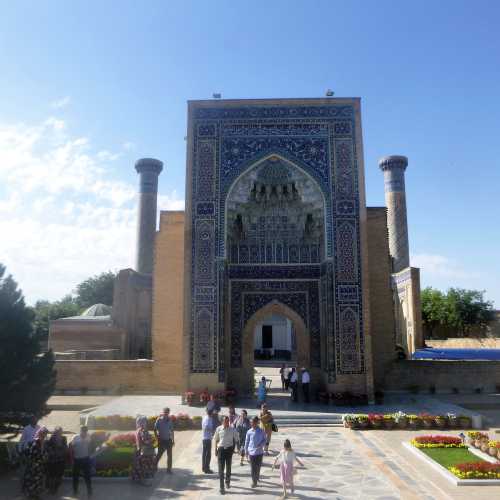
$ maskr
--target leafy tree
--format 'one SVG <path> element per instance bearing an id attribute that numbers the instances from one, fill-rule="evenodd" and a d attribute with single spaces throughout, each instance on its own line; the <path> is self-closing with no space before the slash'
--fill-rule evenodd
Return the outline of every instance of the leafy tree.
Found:
<path id="1" fill-rule="evenodd" d="M 492 302 L 484 300 L 484 291 L 470 290 L 455 288 L 449 288 L 447 295 L 448 307 L 451 312 L 448 321 L 454 327 L 460 330 L 461 336 L 466 337 L 470 335 L 472 329 L 475 327 L 481 332 L 485 330 L 489 323 L 494 320 L 495 316 Z"/>
<path id="2" fill-rule="evenodd" d="M 51 351 L 44 354 L 40 354 L 39 339 L 33 330 L 34 313 L 31 308 L 26 307 L 22 293 L 18 288 L 17 284 L 11 276 L 5 274 L 7 268 L 0 264 L 0 414 L 0 433 L 17 433 L 25 423 L 27 414 L 32 414 L 39 418 L 49 413 L 46 403 L 55 388 L 56 373 L 54 369 L 54 357 Z"/>
<path id="3" fill-rule="evenodd" d="M 49 321 L 61 318 L 80 315 L 82 308 L 71 295 L 68 295 L 59 301 L 54 302 L 50 302 L 46 300 L 41 300 L 36 302 L 34 308 L 34 331 L 40 340 L 47 340 L 49 331 Z"/>
<path id="4" fill-rule="evenodd" d="M 433 331 L 437 326 L 447 324 L 449 312 L 447 306 L 446 295 L 440 291 L 431 287 L 427 287 L 421 291 L 422 317 L 423 324 L 431 337 L 432 337 Z"/>
<path id="5" fill-rule="evenodd" d="M 97 303 L 101 303 L 110 306 L 112 305 L 113 299 L 114 281 L 117 275 L 111 271 L 109 271 L 89 278 L 78 285 L 76 289 L 76 302 L 83 308 L 89 307 Z"/>
<path id="6" fill-rule="evenodd" d="M 421 291 L 422 313 L 422 317 L 423 323 L 429 333 L 432 335 L 433 330 L 438 326 L 456 330 L 456 335 L 463 336 L 469 336 L 474 328 L 480 332 L 484 331 L 489 323 L 494 320 L 495 316 L 492 303 L 484 300 L 484 292 L 475 290 L 468 290 L 457 288 L 451 288 L 445 293 L 429 287 Z"/>

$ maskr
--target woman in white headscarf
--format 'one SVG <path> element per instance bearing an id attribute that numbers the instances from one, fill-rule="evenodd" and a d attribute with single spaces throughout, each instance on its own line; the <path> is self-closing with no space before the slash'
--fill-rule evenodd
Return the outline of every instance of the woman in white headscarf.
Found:
<path id="1" fill-rule="evenodd" d="M 131 475 L 132 480 L 145 485 L 151 485 L 155 473 L 156 467 L 155 453 L 152 436 L 147 429 L 147 417 L 138 417 L 136 420 L 137 429 L 135 434 L 136 440 L 136 452 L 133 463 Z"/>

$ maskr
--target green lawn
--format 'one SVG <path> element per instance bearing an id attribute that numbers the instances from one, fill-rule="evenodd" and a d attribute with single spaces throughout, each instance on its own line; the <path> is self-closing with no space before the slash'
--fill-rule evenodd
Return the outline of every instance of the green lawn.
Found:
<path id="1" fill-rule="evenodd" d="M 133 458 L 135 452 L 135 448 L 128 447 L 124 448 L 108 448 L 102 453 L 97 456 L 96 461 L 96 470 L 114 468 L 127 468 L 132 464 Z"/>
<path id="2" fill-rule="evenodd" d="M 447 469 L 457 464 L 467 462 L 483 462 L 483 460 L 469 451 L 465 448 L 420 448 L 420 450 L 432 459 Z"/>

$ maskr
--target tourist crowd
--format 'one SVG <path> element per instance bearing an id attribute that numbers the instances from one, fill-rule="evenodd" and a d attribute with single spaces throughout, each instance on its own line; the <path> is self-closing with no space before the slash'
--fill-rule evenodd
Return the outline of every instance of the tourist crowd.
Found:
<path id="1" fill-rule="evenodd" d="M 206 414 L 202 420 L 202 471 L 206 474 L 214 474 L 210 467 L 213 448 L 217 461 L 220 493 L 224 495 L 231 484 L 231 475 L 233 454 L 238 454 L 242 467 L 247 461 L 250 465 L 251 487 L 257 488 L 260 478 L 260 472 L 264 456 L 268 455 L 272 434 L 278 430 L 271 412 L 265 403 L 261 405 L 259 415 L 249 418 L 247 411 L 243 409 L 238 416 L 234 407 L 230 406 L 227 415 L 219 416 L 221 409 L 215 398 L 211 398 L 206 407 Z M 82 425 L 79 434 L 74 436 L 68 445 L 61 427 L 56 427 L 50 436 L 47 428 L 39 425 L 35 418 L 24 428 L 18 447 L 23 462 L 22 489 L 27 498 L 38 499 L 46 491 L 52 494 L 56 494 L 61 484 L 68 461 L 71 465 L 74 495 L 78 494 L 79 478 L 82 474 L 86 485 L 88 497 L 92 496 L 92 485 L 91 478 L 93 449 L 87 427 Z M 154 424 L 153 433 L 148 430 L 146 417 L 140 416 L 136 419 L 135 450 L 131 471 L 131 479 L 144 485 L 151 485 L 160 460 L 166 451 L 167 457 L 167 474 L 172 474 L 172 450 L 175 444 L 174 428 L 169 408 L 165 408 Z M 276 456 L 273 466 L 280 465 L 280 475 L 285 497 L 289 486 L 293 493 L 293 473 L 294 461 L 303 465 L 294 453 L 289 440 L 285 440 L 282 451 Z"/>
<path id="2" fill-rule="evenodd" d="M 202 420 L 202 471 L 206 474 L 212 474 L 210 467 L 213 447 L 217 459 L 220 487 L 220 493 L 225 494 L 226 489 L 230 488 L 232 459 L 234 452 L 239 455 L 241 465 L 250 462 L 251 488 L 258 486 L 263 457 L 268 455 L 272 434 L 278 430 L 271 412 L 266 404 L 267 392 L 267 380 L 262 376 L 257 389 L 259 414 L 250 419 L 245 409 L 238 415 L 231 405 L 226 416 L 219 417 L 221 406 L 212 394 L 207 404 L 206 414 Z M 93 451 L 87 427 L 82 426 L 79 434 L 74 436 L 69 445 L 61 427 L 56 427 L 50 436 L 47 428 L 38 425 L 35 418 L 24 428 L 18 447 L 23 464 L 22 489 L 26 496 L 36 499 L 45 491 L 55 494 L 59 489 L 68 461 L 71 465 L 74 494 L 78 493 L 80 474 L 84 479 L 88 496 L 92 495 L 91 473 Z M 135 451 L 131 471 L 131 479 L 145 485 L 151 485 L 162 455 L 167 454 L 167 474 L 172 474 L 172 450 L 175 444 L 173 424 L 169 408 L 165 408 L 154 424 L 153 434 L 149 431 L 147 417 L 140 416 L 136 418 Z M 286 439 L 282 452 L 277 455 L 275 465 L 280 462 L 281 478 L 285 496 L 287 486 L 293 487 L 293 462 L 300 462 L 293 452 L 290 442 Z M 298 402 L 299 377 L 295 367 L 288 368 L 284 363 L 279 371 L 283 391 L 291 391 L 292 401 Z M 309 403 L 310 373 L 302 367 L 300 380 L 304 402 Z"/>

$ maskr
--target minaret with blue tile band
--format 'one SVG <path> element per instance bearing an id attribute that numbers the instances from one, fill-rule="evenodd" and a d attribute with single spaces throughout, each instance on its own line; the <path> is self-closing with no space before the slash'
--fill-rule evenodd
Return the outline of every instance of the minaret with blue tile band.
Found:
<path id="1" fill-rule="evenodd" d="M 393 261 L 393 272 L 396 273 L 410 266 L 409 259 L 409 246 L 407 216 L 405 186 L 405 171 L 408 164 L 408 158 L 404 156 L 394 155 L 384 157 L 379 160 L 379 166 L 384 174 L 385 194 L 385 198 L 387 209 L 387 219 L 389 238 L 389 245 L 390 251 Z"/>
<path id="2" fill-rule="evenodd" d="M 148 274 L 152 274 L 153 270 L 154 243 L 156 228 L 157 204 L 158 177 L 163 168 L 163 164 L 160 160 L 149 158 L 144 158 L 137 161 L 135 165 L 136 170 L 140 176 L 139 193 L 138 227 L 137 238 L 136 261 L 136 270 L 141 273 Z"/>

